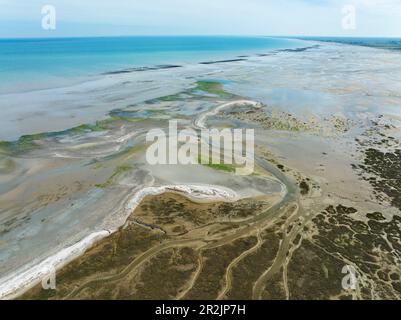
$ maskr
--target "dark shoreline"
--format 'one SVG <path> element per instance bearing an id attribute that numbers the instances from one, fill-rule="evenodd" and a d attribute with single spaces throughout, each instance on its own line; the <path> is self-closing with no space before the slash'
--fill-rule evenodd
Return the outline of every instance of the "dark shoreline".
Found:
<path id="1" fill-rule="evenodd" d="M 102 73 L 102 75 L 109 75 L 122 74 L 135 72 L 139 72 L 155 70 L 172 69 L 176 68 L 180 68 L 183 66 L 179 65 L 156 65 L 158 66 L 150 67 L 140 67 L 125 69 L 113 71 L 110 71 Z"/>
<path id="2" fill-rule="evenodd" d="M 294 37 L 293 39 L 308 41 L 317 41 L 331 43 L 347 44 L 350 45 L 367 47 L 374 48 L 392 50 L 397 51 L 401 51 L 401 38 L 393 38 L 371 37 L 367 38 L 361 37 Z"/>
<path id="3" fill-rule="evenodd" d="M 198 64 L 205 65 L 210 65 L 223 63 L 238 62 L 247 61 L 251 56 L 259 57 L 263 57 L 276 54 L 282 52 L 303 52 L 311 49 L 315 49 L 321 47 L 317 43 L 316 45 L 300 47 L 287 49 L 279 49 L 273 50 L 268 53 L 259 53 L 252 55 L 240 55 L 236 58 L 220 60 L 216 60 L 204 61 L 198 62 Z M 126 74 L 135 72 L 139 72 L 160 70 L 180 68 L 185 67 L 182 65 L 169 64 L 165 65 L 147 66 L 140 67 L 136 67 L 104 72 L 100 75 L 111 75 Z"/>

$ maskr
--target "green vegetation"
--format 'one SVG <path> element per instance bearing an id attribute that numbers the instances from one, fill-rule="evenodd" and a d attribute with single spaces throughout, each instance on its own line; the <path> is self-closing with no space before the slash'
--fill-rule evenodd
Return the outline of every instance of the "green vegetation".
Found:
<path id="1" fill-rule="evenodd" d="M 33 135 L 28 135 L 22 136 L 16 141 L 1 141 L 0 144 L 0 150 L 4 152 L 2 153 L 13 154 L 18 154 L 30 151 L 38 147 L 39 145 L 35 142 L 43 138 L 47 135 L 45 134 L 35 134 Z"/>
<path id="2" fill-rule="evenodd" d="M 196 82 L 196 86 L 194 88 L 183 91 L 176 94 L 169 95 L 157 98 L 156 101 L 169 102 L 175 101 L 195 99 L 199 99 L 199 94 L 204 93 L 217 96 L 220 98 L 231 98 L 233 95 L 225 91 L 222 84 L 217 81 L 206 81 L 202 80 Z"/>
<path id="3" fill-rule="evenodd" d="M 237 119 L 242 121 L 256 123 L 260 124 L 263 128 L 277 130 L 281 131 L 304 132 L 315 132 L 319 127 L 316 126 L 313 128 L 305 122 L 303 122 L 290 114 L 280 112 L 280 113 L 273 112 L 269 113 L 262 109 L 257 109 L 253 108 L 249 110 L 241 109 L 237 111 L 236 110 L 232 110 L 226 113 L 228 117 Z"/>
<path id="4" fill-rule="evenodd" d="M 231 172 L 235 172 L 235 166 L 231 165 L 221 164 L 208 164 L 205 166 L 207 166 L 213 169 L 222 171 Z"/>
<path id="5" fill-rule="evenodd" d="M 110 186 L 114 183 L 116 177 L 122 174 L 131 170 L 132 170 L 132 166 L 125 164 L 124 164 L 116 167 L 113 173 L 107 180 L 107 181 L 101 184 L 96 184 L 95 186 L 102 189 L 106 188 Z"/>
<path id="6" fill-rule="evenodd" d="M 214 81 L 199 81 L 196 83 L 196 87 L 192 90 L 197 91 L 202 91 L 207 93 L 216 95 L 220 96 L 224 96 L 228 95 L 228 93 L 224 91 L 222 84 L 218 82 Z"/>
<path id="7" fill-rule="evenodd" d="M 190 291 L 184 297 L 184 299 L 198 299 L 211 300 L 217 298 L 222 287 L 223 281 L 227 268 L 232 261 L 245 251 L 249 250 L 251 248 L 256 244 L 257 240 L 253 235 L 248 237 L 240 238 L 228 244 L 202 252 L 203 260 L 203 267 L 196 281 Z"/>
<path id="8" fill-rule="evenodd" d="M 202 163 L 207 161 L 203 161 L 203 160 L 200 155 L 198 158 L 198 163 L 216 170 L 230 172 L 235 172 L 236 168 L 235 165 L 231 164 L 227 164 L 221 163 L 216 164 L 212 163 L 213 161 L 213 160 L 210 156 L 208 163 Z"/>
<path id="9" fill-rule="evenodd" d="M 93 132 L 106 131 L 109 124 L 115 121 L 136 121 L 142 117 L 148 117 L 151 113 L 156 115 L 164 113 L 160 110 L 147 110 L 143 114 L 136 112 L 122 111 L 111 113 L 109 118 L 98 121 L 94 124 L 83 124 L 63 131 L 55 132 L 47 132 L 23 136 L 16 141 L 0 141 L 0 153 L 16 155 L 34 150 L 41 146 L 36 142 L 48 138 L 58 137 L 66 135 L 78 135 Z M 221 98 L 228 98 L 232 96 L 231 94 L 224 91 L 223 86 L 219 81 L 197 81 L 195 87 L 186 91 L 179 93 L 158 98 L 157 101 L 177 101 L 184 98 L 189 99 L 193 98 L 201 92 L 218 96 Z M 233 167 L 222 165 L 210 165 L 215 169 L 233 172 Z"/>
<path id="10" fill-rule="evenodd" d="M 236 265 L 233 269 L 233 275 L 232 286 L 227 295 L 230 300 L 252 300 L 253 286 L 263 272 L 272 266 L 280 246 L 279 228 L 274 225 L 271 229 L 265 230 L 261 235 L 263 242 L 259 248 L 247 256 Z M 285 298 L 280 290 L 275 290 L 270 299 Z M 269 282 L 268 290 L 273 291 L 271 279 Z"/>
<path id="11" fill-rule="evenodd" d="M 103 121 L 99 121 L 94 124 L 85 124 L 62 131 L 56 132 L 46 132 L 37 134 L 27 135 L 21 136 L 18 140 L 14 141 L 0 141 L 0 153 L 3 153 L 16 155 L 34 150 L 40 146 L 37 142 L 44 139 L 63 136 L 68 135 L 77 135 L 90 132 L 102 131 L 105 130 Z"/>
<path id="12" fill-rule="evenodd" d="M 126 228 L 122 229 L 96 244 L 83 255 L 57 272 L 57 290 L 43 290 L 41 283 L 23 295 L 21 299 L 58 299 L 65 298 L 74 289 L 98 272 L 100 273 L 99 277 L 105 274 L 117 274 L 142 253 L 163 240 L 165 236 L 159 232 L 152 232 L 142 227 L 135 224 L 130 224 Z M 109 283 L 106 281 L 100 283 L 101 287 L 94 285 L 94 289 L 88 288 L 82 292 L 77 292 L 77 296 L 71 297 L 78 299 L 101 299 L 132 298 L 135 292 L 134 290 L 129 290 L 129 286 L 133 282 L 124 277 L 119 281 Z M 116 288 L 122 289 L 118 296 L 113 295 Z"/>
<path id="13" fill-rule="evenodd" d="M 175 94 L 161 97 L 157 99 L 157 100 L 165 102 L 177 101 L 180 100 L 181 96 L 181 94 L 179 93 L 177 94 Z"/>
<path id="14" fill-rule="evenodd" d="M 66 130 L 65 133 L 80 134 L 87 132 L 93 132 L 104 131 L 105 129 L 103 121 L 97 121 L 94 125 L 92 124 L 85 124 Z"/>

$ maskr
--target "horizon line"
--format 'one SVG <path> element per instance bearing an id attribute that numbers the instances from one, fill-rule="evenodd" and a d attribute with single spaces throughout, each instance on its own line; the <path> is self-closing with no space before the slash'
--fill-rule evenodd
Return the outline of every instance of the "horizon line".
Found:
<path id="1" fill-rule="evenodd" d="M 371 35 L 367 36 L 349 35 L 245 35 L 237 34 L 239 35 L 231 34 L 192 34 L 194 35 L 186 34 L 156 34 L 152 35 L 140 34 L 136 35 L 135 34 L 131 35 L 102 35 L 66 36 L 53 36 L 41 37 L 37 36 L 27 37 L 0 37 L 0 40 L 44 40 L 71 39 L 99 38 L 119 38 L 142 37 L 255 37 L 278 38 L 372 38 L 401 39 L 401 36 L 383 36 Z"/>

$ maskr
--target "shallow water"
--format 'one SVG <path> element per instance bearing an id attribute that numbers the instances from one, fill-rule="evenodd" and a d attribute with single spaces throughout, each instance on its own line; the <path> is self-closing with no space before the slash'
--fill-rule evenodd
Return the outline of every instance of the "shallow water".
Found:
<path id="1" fill-rule="evenodd" d="M 107 72 L 115 72 L 129 68 L 156 68 L 161 65 L 177 65 L 222 59 L 232 59 L 239 55 L 246 53 L 268 52 L 274 49 L 292 48 L 302 46 L 306 42 L 299 40 L 262 37 L 225 37 L 221 36 L 197 37 L 190 36 L 174 37 L 143 37 L 105 37 L 83 38 L 39 39 L 6 39 L 0 40 L 0 93 L 56 87 L 79 82 L 91 77 Z"/>

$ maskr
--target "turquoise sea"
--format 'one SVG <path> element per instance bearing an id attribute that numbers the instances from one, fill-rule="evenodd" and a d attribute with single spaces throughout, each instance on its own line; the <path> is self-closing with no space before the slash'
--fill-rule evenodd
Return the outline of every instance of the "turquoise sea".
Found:
<path id="1" fill-rule="evenodd" d="M 143 37 L 131 37 L 63 38 L 41 39 L 0 39 L 0 92 L 14 92 L 58 86 L 107 72 L 128 68 L 145 68 L 154 67 L 159 65 L 195 63 L 220 59 L 233 59 L 243 54 L 264 53 L 271 50 L 302 47 L 306 45 L 303 40 L 262 37 L 227 37 L 219 36 Z"/>

